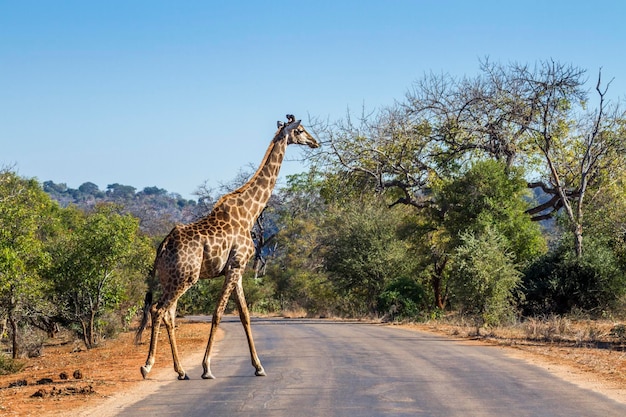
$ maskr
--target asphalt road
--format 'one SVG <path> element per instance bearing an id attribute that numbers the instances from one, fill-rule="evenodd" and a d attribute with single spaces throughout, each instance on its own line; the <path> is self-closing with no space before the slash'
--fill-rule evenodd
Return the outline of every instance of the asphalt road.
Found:
<path id="1" fill-rule="evenodd" d="M 236 318 L 226 317 L 222 323 L 226 337 L 217 343 L 217 353 L 212 361 L 212 370 L 217 380 L 201 380 L 201 364 L 187 371 L 191 381 L 178 381 L 172 369 L 172 381 L 152 395 L 123 409 L 118 416 L 261 416 L 284 417 L 331 416 L 363 417 L 368 416 L 434 416 L 563 417 L 626 416 L 626 406 L 557 378 L 537 367 L 509 357 L 498 347 L 472 345 L 438 336 L 409 330 L 372 324 L 334 322 L 323 320 L 255 319 L 252 326 L 258 352 L 267 373 L 267 377 L 255 377 L 242 327 Z"/>

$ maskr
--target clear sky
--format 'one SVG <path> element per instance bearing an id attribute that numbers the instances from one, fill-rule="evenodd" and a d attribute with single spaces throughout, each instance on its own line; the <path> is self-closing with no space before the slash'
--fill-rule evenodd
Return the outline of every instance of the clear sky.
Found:
<path id="1" fill-rule="evenodd" d="M 259 163 L 276 129 L 276 122 L 290 112 L 305 121 L 310 117 L 333 120 L 344 118 L 347 109 L 360 114 L 361 108 L 374 109 L 401 100 L 413 82 L 430 72 L 472 76 L 478 74 L 479 60 L 488 56 L 491 61 L 529 63 L 549 59 L 586 68 L 592 82 L 601 66 L 605 79 L 615 77 L 609 95 L 616 100 L 626 96 L 626 4 L 623 0 L 429 1 L 410 0 L 174 1 L 148 0 L 66 1 L 0 0 L 0 166 L 14 166 L 20 175 L 67 184 L 74 189 L 87 180 L 106 190 L 106 185 L 116 183 L 137 187 L 156 186 L 189 197 L 205 180 L 212 186 L 232 180 L 239 171 Z M 295 147 L 289 147 L 282 174 L 291 174 L 304 170 Z"/>

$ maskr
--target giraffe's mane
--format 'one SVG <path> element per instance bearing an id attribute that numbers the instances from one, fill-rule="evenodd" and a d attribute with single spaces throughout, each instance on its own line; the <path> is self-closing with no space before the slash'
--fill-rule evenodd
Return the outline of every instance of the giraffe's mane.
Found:
<path id="1" fill-rule="evenodd" d="M 278 131 L 269 146 L 257 170 L 251 178 L 247 182 L 237 189 L 224 195 L 215 203 L 214 208 L 218 207 L 226 200 L 232 197 L 240 194 L 246 191 L 254 182 L 259 176 L 261 172 L 265 166 L 270 155 L 274 148 L 277 144 L 276 137 L 278 135 Z"/>

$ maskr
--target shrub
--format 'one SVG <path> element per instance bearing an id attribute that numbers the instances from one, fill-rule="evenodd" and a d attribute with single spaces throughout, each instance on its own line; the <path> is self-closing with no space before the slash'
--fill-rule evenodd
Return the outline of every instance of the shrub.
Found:
<path id="1" fill-rule="evenodd" d="M 378 298 L 378 305 L 379 311 L 388 316 L 392 320 L 415 319 L 424 308 L 424 306 L 427 302 L 427 298 L 423 287 L 412 278 L 403 277 L 389 283 Z"/>
<path id="2" fill-rule="evenodd" d="M 4 354 L 0 353 L 0 375 L 6 375 L 16 373 L 20 371 L 24 368 L 25 364 L 23 362 L 15 360 L 9 357 Z"/>
<path id="3" fill-rule="evenodd" d="M 515 266 L 513 253 L 509 252 L 503 237 L 491 228 L 487 227 L 484 232 L 477 236 L 472 233 L 461 234 L 461 244 L 455 252 L 451 284 L 455 300 L 461 309 L 462 313 L 468 315 L 474 319 L 478 330 L 482 325 L 497 325 L 514 316 L 515 308 L 515 291 L 521 280 L 521 275 Z"/>
<path id="4" fill-rule="evenodd" d="M 582 257 L 577 258 L 568 242 L 564 242 L 558 247 L 541 258 L 527 269 L 524 278 L 525 299 L 524 314 L 531 315 L 567 314 L 575 310 L 580 310 L 586 313 L 598 316 L 615 307 L 626 290 L 626 276 L 620 268 L 612 251 L 608 247 L 588 240 Z"/>

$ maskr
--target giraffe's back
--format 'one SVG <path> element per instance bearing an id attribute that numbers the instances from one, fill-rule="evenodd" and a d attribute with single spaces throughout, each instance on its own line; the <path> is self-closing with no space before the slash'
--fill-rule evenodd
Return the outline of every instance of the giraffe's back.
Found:
<path id="1" fill-rule="evenodd" d="M 238 249 L 245 248 L 245 258 L 249 257 L 251 240 L 249 232 L 223 221 L 218 223 L 209 221 L 210 217 L 197 222 L 186 225 L 176 225 L 164 240 L 158 253 L 156 263 L 157 273 L 164 290 L 178 292 L 177 289 L 188 288 L 200 279 L 207 279 L 222 276 L 229 261 L 236 253 Z"/>

